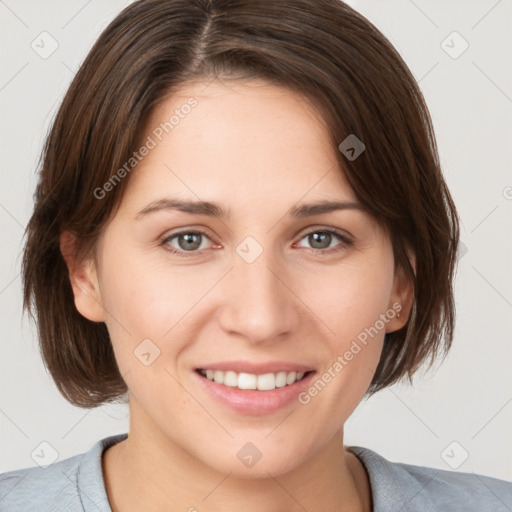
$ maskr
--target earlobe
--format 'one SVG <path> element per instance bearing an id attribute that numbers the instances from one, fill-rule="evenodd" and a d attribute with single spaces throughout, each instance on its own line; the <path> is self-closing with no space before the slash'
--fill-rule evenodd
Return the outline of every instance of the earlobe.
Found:
<path id="1" fill-rule="evenodd" d="M 105 317 L 99 285 L 96 267 L 92 257 L 82 261 L 78 260 L 76 254 L 76 236 L 68 231 L 63 231 L 60 236 L 60 250 L 68 269 L 70 282 L 74 296 L 75 305 L 78 311 L 86 318 L 92 321 L 97 322 L 105 321 Z"/>

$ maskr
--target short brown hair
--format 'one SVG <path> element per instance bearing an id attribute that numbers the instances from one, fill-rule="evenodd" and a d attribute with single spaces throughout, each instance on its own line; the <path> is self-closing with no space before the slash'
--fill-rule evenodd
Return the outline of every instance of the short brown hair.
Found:
<path id="1" fill-rule="evenodd" d="M 24 308 L 36 312 L 42 358 L 63 396 L 75 406 L 92 407 L 117 399 L 128 391 L 115 360 L 106 324 L 87 320 L 76 309 L 67 267 L 58 245 L 61 232 L 68 229 L 78 238 L 77 255 L 93 254 L 99 234 L 119 206 L 129 175 L 99 200 L 94 193 L 130 158 L 142 136 L 148 116 L 163 99 L 188 82 L 197 79 L 262 79 L 293 90 L 314 103 L 324 120 L 341 166 L 357 197 L 391 237 L 396 269 L 414 288 L 414 303 L 406 326 L 386 335 L 382 356 L 368 392 L 373 393 L 408 375 L 409 379 L 423 363 L 448 350 L 453 338 L 455 315 L 453 281 L 459 235 L 457 212 L 442 175 L 431 119 L 418 84 L 397 51 L 371 22 L 339 0 L 138 0 L 123 10 L 101 34 L 74 78 L 59 109 L 45 143 L 33 214 L 29 222 L 23 260 Z M 346 158 L 336 147 L 352 133 L 364 143 L 365 151 L 354 160 Z M 411 268 L 408 249 L 416 256 L 416 269 Z"/>

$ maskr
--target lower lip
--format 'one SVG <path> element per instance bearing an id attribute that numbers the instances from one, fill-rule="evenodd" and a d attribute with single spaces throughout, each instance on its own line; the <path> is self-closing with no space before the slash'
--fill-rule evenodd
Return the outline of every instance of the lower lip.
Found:
<path id="1" fill-rule="evenodd" d="M 300 393 L 304 391 L 309 385 L 315 373 L 314 371 L 308 374 L 301 380 L 293 384 L 267 391 L 253 390 L 242 390 L 237 387 L 231 387 L 220 384 L 210 380 L 194 371 L 193 374 L 213 397 L 218 401 L 239 413 L 254 416 L 268 414 L 278 410 L 284 407 L 294 401 Z"/>

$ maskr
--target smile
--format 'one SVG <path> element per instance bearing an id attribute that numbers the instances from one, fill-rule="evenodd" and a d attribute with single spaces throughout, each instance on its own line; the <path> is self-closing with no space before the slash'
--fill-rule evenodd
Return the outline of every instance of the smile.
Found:
<path id="1" fill-rule="evenodd" d="M 200 389 L 204 390 L 206 394 L 219 404 L 241 414 L 253 416 L 259 416 L 273 413 L 283 408 L 298 404 L 297 396 L 311 385 L 312 380 L 317 372 L 301 365 L 287 365 L 298 367 L 296 370 L 280 371 L 285 365 L 275 366 L 278 371 L 273 373 L 268 371 L 262 373 L 261 367 L 256 369 L 254 364 L 237 364 L 246 368 L 254 366 L 250 369 L 261 373 L 236 372 L 229 369 L 226 363 L 218 366 L 225 366 L 224 370 L 197 368 L 192 374 Z"/>
<path id="2" fill-rule="evenodd" d="M 231 371 L 225 371 L 209 369 L 198 369 L 197 372 L 204 377 L 218 384 L 230 387 L 236 387 L 242 390 L 250 390 L 269 391 L 291 385 L 303 379 L 308 372 L 290 372 L 282 371 L 275 373 L 267 373 L 258 375 L 244 372 L 238 373 Z"/>

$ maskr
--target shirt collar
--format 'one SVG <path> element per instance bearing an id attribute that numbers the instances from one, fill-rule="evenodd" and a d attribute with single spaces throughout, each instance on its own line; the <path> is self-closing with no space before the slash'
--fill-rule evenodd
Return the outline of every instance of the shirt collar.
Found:
<path id="1" fill-rule="evenodd" d="M 84 454 L 77 471 L 77 480 L 78 492 L 85 512 L 112 512 L 108 499 L 106 491 L 104 476 L 102 468 L 102 456 L 104 451 L 110 446 L 126 439 L 129 434 L 125 433 L 111 436 L 96 442 L 90 450 Z"/>

